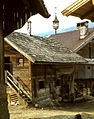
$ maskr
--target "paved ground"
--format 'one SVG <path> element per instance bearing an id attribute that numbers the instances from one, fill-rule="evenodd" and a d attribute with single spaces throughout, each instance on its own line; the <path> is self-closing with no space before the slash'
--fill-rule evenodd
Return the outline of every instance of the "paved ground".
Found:
<path id="1" fill-rule="evenodd" d="M 9 106 L 10 118 L 11 119 L 63 119 L 61 118 L 66 119 L 74 119 L 75 115 L 79 113 L 82 115 L 82 119 L 94 119 L 94 101 L 89 101 L 87 102 L 83 102 L 71 104 L 63 104 L 63 106 L 58 109 L 51 109 L 45 108 L 47 109 L 40 108 L 42 109 L 34 108 L 26 108 L 26 106 Z"/>

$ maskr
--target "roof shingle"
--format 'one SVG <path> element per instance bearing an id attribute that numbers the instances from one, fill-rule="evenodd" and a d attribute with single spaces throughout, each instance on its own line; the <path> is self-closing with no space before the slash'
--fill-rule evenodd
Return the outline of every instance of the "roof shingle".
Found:
<path id="1" fill-rule="evenodd" d="M 87 44 L 91 39 L 92 41 L 92 39 L 94 35 L 94 28 L 88 28 L 88 31 L 89 33 L 87 37 L 81 40 L 79 34 L 80 36 L 79 31 L 80 30 L 68 31 L 70 32 L 65 32 L 50 36 L 49 38 L 52 38 L 60 42 L 66 47 L 73 51 L 77 52 L 79 49 L 80 47 L 81 49 L 81 44 L 83 46 Z"/>
<path id="2" fill-rule="evenodd" d="M 60 43 L 52 38 L 51 39 L 49 38 L 45 38 L 37 36 L 29 36 L 25 34 L 14 32 L 12 33 L 5 38 L 5 41 L 13 47 L 22 54 L 34 63 L 34 62 L 38 62 L 55 63 L 74 63 L 78 64 L 79 63 L 83 63 L 85 62 L 84 58 L 74 53 L 67 48 L 65 47 Z"/>

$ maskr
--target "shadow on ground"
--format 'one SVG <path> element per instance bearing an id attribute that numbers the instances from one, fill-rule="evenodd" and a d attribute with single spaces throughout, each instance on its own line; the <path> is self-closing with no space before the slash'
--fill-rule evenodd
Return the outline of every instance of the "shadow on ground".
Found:
<path id="1" fill-rule="evenodd" d="M 75 115 L 60 115 L 58 116 L 49 117 L 45 118 L 47 117 L 41 118 L 27 118 L 30 119 L 75 119 Z M 94 119 L 94 115 L 86 114 L 87 113 L 82 113 L 81 115 L 82 119 Z"/>

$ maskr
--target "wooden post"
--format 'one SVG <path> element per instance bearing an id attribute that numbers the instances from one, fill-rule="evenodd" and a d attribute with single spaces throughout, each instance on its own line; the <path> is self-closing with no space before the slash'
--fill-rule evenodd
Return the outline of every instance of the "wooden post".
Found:
<path id="1" fill-rule="evenodd" d="M 70 78 L 70 94 L 74 94 L 74 79 L 71 73 Z"/>
<path id="2" fill-rule="evenodd" d="M 92 58 L 92 42 L 90 42 L 89 45 L 89 58 Z"/>
<path id="3" fill-rule="evenodd" d="M 3 29 L 3 18 L 2 20 L 3 16 L 3 5 L 1 0 L 0 7 L 0 119 L 9 119 L 8 105 L 7 101 L 6 86 L 5 81 L 4 66 L 4 44 Z"/>
<path id="4" fill-rule="evenodd" d="M 72 75 L 71 78 L 72 76 L 71 88 L 71 93 L 74 94 L 74 79 Z"/>
<path id="5" fill-rule="evenodd" d="M 34 106 L 35 105 L 35 101 L 34 90 L 34 79 L 32 75 L 32 63 L 31 66 L 31 84 L 32 96 L 32 105 Z"/>
<path id="6" fill-rule="evenodd" d="M 29 85 L 30 91 L 32 91 L 31 86 L 31 61 L 28 61 L 29 65 Z"/>
<path id="7" fill-rule="evenodd" d="M 70 76 L 70 96 L 71 102 L 74 102 L 74 79 L 72 73 Z"/>

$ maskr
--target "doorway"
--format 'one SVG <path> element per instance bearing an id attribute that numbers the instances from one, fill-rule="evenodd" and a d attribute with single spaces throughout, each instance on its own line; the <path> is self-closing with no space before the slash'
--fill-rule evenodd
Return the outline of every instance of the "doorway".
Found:
<path id="1" fill-rule="evenodd" d="M 11 74 L 12 72 L 12 67 L 13 67 L 11 62 L 10 61 L 10 57 L 4 57 L 4 62 L 5 70 L 8 70 Z"/>

